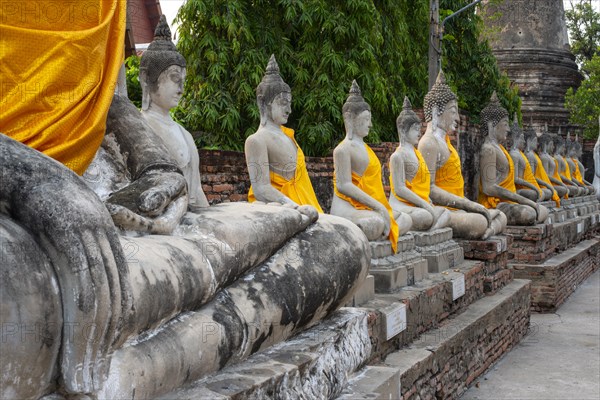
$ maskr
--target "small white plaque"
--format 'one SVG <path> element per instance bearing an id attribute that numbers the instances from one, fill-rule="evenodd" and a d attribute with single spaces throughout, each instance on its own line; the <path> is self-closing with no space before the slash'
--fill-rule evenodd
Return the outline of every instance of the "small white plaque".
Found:
<path id="1" fill-rule="evenodd" d="M 464 274 L 460 274 L 459 276 L 453 279 L 452 278 L 452 283 L 453 301 L 457 299 L 465 294 L 465 281 Z"/>
<path id="2" fill-rule="evenodd" d="M 584 224 L 583 222 L 577 224 L 577 233 L 581 233 L 583 232 Z"/>
<path id="3" fill-rule="evenodd" d="M 406 308 L 406 304 L 398 304 L 388 308 L 382 311 L 385 319 L 386 331 L 386 340 L 390 339 L 397 335 L 406 329 L 407 325 Z"/>
<path id="4" fill-rule="evenodd" d="M 501 253 L 502 249 L 502 242 L 498 241 L 500 242 L 497 242 L 497 253 Z"/>

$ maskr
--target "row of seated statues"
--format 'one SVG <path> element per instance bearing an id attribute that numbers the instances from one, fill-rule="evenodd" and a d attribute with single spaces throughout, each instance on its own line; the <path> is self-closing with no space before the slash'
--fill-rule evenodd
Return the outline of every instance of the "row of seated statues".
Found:
<path id="1" fill-rule="evenodd" d="M 116 93 L 107 117 L 105 139 L 82 180 L 55 161 L 6 136 L 0 135 L 1 182 L 0 197 L 0 236 L 9 247 L 2 246 L 2 320 L 18 327 L 8 336 L 3 331 L 0 398 L 37 398 L 57 390 L 66 396 L 83 395 L 100 398 L 151 398 L 190 382 L 295 334 L 347 303 L 368 272 L 370 260 L 369 241 L 389 240 L 395 252 L 399 236 L 411 230 L 427 231 L 450 226 L 457 238 L 484 239 L 502 232 L 507 225 L 530 225 L 545 222 L 549 211 L 539 202 L 594 193 L 594 187 L 583 179 L 584 167 L 578 160 L 582 147 L 544 133 L 540 138 L 530 129 L 523 135 L 516 123 L 510 128 L 508 113 L 495 98 L 482 112 L 482 131 L 487 135 L 480 156 L 480 194 L 477 202 L 465 198 L 460 159 L 448 136 L 459 125 L 458 100 L 441 74 L 423 102 L 427 129 L 420 139 L 421 121 L 406 98 L 397 123 L 400 144 L 390 159 L 390 196 L 385 196 L 379 159 L 364 141 L 371 126 L 371 111 L 355 81 L 342 110 L 346 135 L 334 151 L 334 195 L 329 216 L 323 213 L 312 186 L 302 151 L 286 123 L 291 112 L 292 90 L 283 80 L 273 55 L 256 93 L 261 125 L 244 143 L 251 188 L 246 202 L 210 206 L 202 190 L 197 149 L 189 132 L 171 118 L 170 111 L 182 97 L 187 63 L 172 43 L 170 29 L 162 16 L 154 40 L 142 57 L 140 67 L 143 100 L 141 112 L 125 97 Z M 32 346 L 16 329 L 33 321 L 43 321 L 43 339 Z M 510 155 L 503 145 L 510 131 L 513 143 Z M 27 247 L 27 252 L 7 250 Z"/>

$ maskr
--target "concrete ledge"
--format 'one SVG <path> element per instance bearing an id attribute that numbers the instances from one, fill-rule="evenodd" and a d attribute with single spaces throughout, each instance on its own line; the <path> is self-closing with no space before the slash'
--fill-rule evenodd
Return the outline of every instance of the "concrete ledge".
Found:
<path id="1" fill-rule="evenodd" d="M 397 369 L 400 374 L 402 393 L 402 399 L 456 398 L 464 392 L 472 381 L 481 375 L 496 361 L 521 340 L 526 333 L 529 325 L 530 283 L 525 280 L 515 280 L 498 291 L 496 295 L 483 298 L 472 304 L 466 311 L 452 319 L 439 328 L 430 331 L 409 347 L 390 354 L 385 360 L 383 366 Z"/>
<path id="2" fill-rule="evenodd" d="M 181 400 L 195 400 L 199 399 L 214 400 L 234 400 L 271 398 L 284 399 L 307 398 L 335 398 L 347 387 L 348 377 L 368 359 L 371 349 L 367 327 L 367 313 L 356 309 L 342 309 L 318 325 L 285 342 L 276 345 L 261 353 L 256 354 L 237 364 L 226 367 L 217 373 L 202 379 L 162 397 L 162 399 Z"/>
<path id="3" fill-rule="evenodd" d="M 600 241 L 596 239 L 584 241 L 573 247 L 547 260 L 542 264 L 511 264 L 516 278 L 530 279 L 532 283 L 531 307 L 533 311 L 542 312 L 555 312 L 565 300 L 574 292 L 578 285 L 600 267 Z"/>
<path id="4" fill-rule="evenodd" d="M 508 235 L 500 235 L 492 237 L 485 241 L 477 240 L 456 240 L 463 247 L 465 259 L 484 261 L 484 290 L 486 294 L 491 295 L 512 280 L 512 274 L 508 269 L 509 250 L 512 246 L 513 242 L 512 236 Z"/>
<path id="5" fill-rule="evenodd" d="M 337 398 L 337 400 L 350 400 L 369 399 L 374 400 L 379 399 L 383 400 L 394 399 L 399 399 L 401 395 L 400 378 L 399 372 L 397 368 L 392 368 L 380 366 L 368 366 L 353 376 L 348 383 L 348 388 L 343 391 L 342 395 Z"/>

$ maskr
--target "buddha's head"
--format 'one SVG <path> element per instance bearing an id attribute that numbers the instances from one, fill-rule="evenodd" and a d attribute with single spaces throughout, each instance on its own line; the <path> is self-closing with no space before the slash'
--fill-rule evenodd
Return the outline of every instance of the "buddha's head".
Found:
<path id="1" fill-rule="evenodd" d="M 524 132 L 524 138 L 526 143 L 526 147 L 528 151 L 531 150 L 536 150 L 538 147 L 538 137 L 536 132 L 533 127 L 533 126 L 530 125 Z"/>
<path id="2" fill-rule="evenodd" d="M 519 125 L 518 120 L 516 113 L 515 113 L 512 124 L 510 128 L 510 135 L 511 149 L 517 149 L 521 151 L 525 150 L 525 139 L 523 131 Z"/>
<path id="3" fill-rule="evenodd" d="M 147 110 L 152 103 L 160 108 L 167 111 L 176 106 L 183 95 L 183 85 L 185 80 L 186 68 L 186 62 L 184 58 L 177 50 L 171 39 L 171 33 L 168 25 L 166 21 L 166 17 L 162 15 L 154 33 L 154 39 L 142 56 L 140 62 L 140 81 L 142 88 L 142 109 Z"/>
<path id="4" fill-rule="evenodd" d="M 417 114 L 412 110 L 412 106 L 407 96 L 404 100 L 403 108 L 396 121 L 399 138 L 400 143 L 408 143 L 416 146 L 419 140 L 421 128 L 421 121 Z"/>
<path id="5" fill-rule="evenodd" d="M 279 72 L 279 68 L 274 55 L 271 56 L 267 66 L 265 74 L 261 82 L 257 87 L 256 91 L 257 99 L 261 120 L 261 126 L 264 126 L 269 120 L 278 125 L 284 125 L 287 121 L 291 112 L 291 103 L 292 99 L 290 87 L 282 80 Z"/>
<path id="6" fill-rule="evenodd" d="M 508 110 L 501 106 L 495 90 L 489 103 L 481 112 L 481 130 L 484 136 L 488 135 L 495 138 L 499 142 L 503 142 L 506 140 L 507 136 L 510 131 Z"/>
<path id="7" fill-rule="evenodd" d="M 355 80 L 353 80 L 349 94 L 349 95 L 342 109 L 343 117 L 347 135 L 351 139 L 355 136 L 363 138 L 367 136 L 371 127 L 371 110 L 369 105 L 362 96 L 360 88 Z"/>
<path id="8" fill-rule="evenodd" d="M 457 97 L 446 83 L 444 72 L 440 71 L 435 83 L 425 97 L 424 102 L 424 110 L 426 122 L 436 122 L 434 128 L 441 128 L 444 132 L 457 131 L 460 120 L 459 112 L 458 108 Z"/>
<path id="9" fill-rule="evenodd" d="M 566 143 L 559 130 L 559 134 L 553 136 L 553 141 L 554 147 L 553 145 L 554 154 L 561 155 L 565 155 Z"/>
<path id="10" fill-rule="evenodd" d="M 582 145 L 576 138 L 576 140 L 573 144 L 573 154 L 575 155 L 571 156 L 578 159 L 581 159 L 583 151 Z"/>
<path id="11" fill-rule="evenodd" d="M 546 152 L 550 154 L 553 154 L 554 146 L 551 134 L 546 131 L 539 138 L 539 143 L 538 147 L 540 152 Z"/>

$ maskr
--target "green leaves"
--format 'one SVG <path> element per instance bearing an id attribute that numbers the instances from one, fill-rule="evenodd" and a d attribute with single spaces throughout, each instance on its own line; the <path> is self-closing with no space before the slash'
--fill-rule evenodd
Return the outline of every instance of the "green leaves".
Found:
<path id="1" fill-rule="evenodd" d="M 590 61 L 584 62 L 584 68 L 588 73 L 588 77 L 582 83 L 575 93 L 572 88 L 568 90 L 565 100 L 565 107 L 571 112 L 570 121 L 574 124 L 581 124 L 584 128 L 584 137 L 594 139 L 598 137 L 599 130 L 598 119 L 600 115 L 600 54 L 595 54 Z"/>

